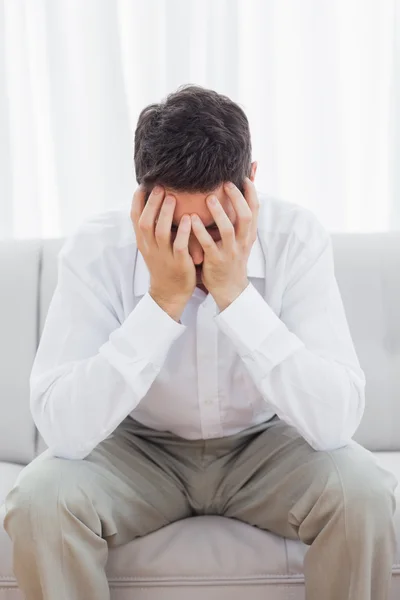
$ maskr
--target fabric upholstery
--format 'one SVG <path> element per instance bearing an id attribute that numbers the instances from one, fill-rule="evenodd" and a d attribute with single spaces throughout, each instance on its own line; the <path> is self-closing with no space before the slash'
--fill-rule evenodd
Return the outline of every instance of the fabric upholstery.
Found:
<path id="1" fill-rule="evenodd" d="M 0 366 L 0 460 L 26 464 L 34 458 L 35 431 L 29 410 L 29 376 L 37 347 L 37 318 L 39 286 L 39 271 L 41 248 L 41 242 L 33 240 L 21 241 L 0 241 Z"/>
<path id="2" fill-rule="evenodd" d="M 370 450 L 400 450 L 400 317 L 399 313 L 400 299 L 400 235 L 394 232 L 362 234 L 338 234 L 332 235 L 335 263 L 335 271 L 350 329 L 360 363 L 366 375 L 366 408 L 363 419 L 354 439 Z"/>

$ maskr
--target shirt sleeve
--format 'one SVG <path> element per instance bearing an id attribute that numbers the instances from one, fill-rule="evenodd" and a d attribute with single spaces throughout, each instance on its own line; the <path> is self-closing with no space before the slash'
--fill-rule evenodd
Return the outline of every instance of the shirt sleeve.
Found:
<path id="1" fill-rule="evenodd" d="M 333 251 L 330 236 L 318 221 L 308 242 L 303 242 L 293 237 L 290 246 L 281 313 L 279 318 L 251 283 L 233 303 L 215 317 L 218 326 L 230 338 L 260 393 L 280 418 L 295 428 L 315 450 L 329 450 L 348 445 L 360 423 L 365 408 L 365 375 L 361 368 L 354 348 L 334 271 Z"/>
<path id="2" fill-rule="evenodd" d="M 145 395 L 160 371 L 172 344 L 182 334 L 186 327 L 172 319 L 148 294 L 144 295 L 122 324 L 118 321 L 105 289 L 99 282 L 89 277 L 88 271 L 82 268 L 78 256 L 60 251 L 58 269 L 58 282 L 49 307 L 30 377 L 30 407 L 34 422 L 53 455 L 71 459 L 81 459 L 90 453 L 95 446 L 111 434 L 120 423 L 138 404 Z"/>

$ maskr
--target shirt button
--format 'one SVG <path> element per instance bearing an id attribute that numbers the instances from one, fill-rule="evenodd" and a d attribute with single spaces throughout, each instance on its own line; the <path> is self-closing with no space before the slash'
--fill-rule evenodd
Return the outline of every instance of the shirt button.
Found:
<path id="1" fill-rule="evenodd" d="M 208 398 L 205 400 L 205 404 L 208 405 L 212 404 L 213 403 L 213 399 L 212 398 Z"/>

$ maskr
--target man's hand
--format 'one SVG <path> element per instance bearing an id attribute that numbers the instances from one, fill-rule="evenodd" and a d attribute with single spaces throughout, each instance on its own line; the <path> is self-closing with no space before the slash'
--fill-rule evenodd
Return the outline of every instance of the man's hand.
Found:
<path id="1" fill-rule="evenodd" d="M 168 195 L 164 201 L 165 190 L 159 186 L 153 189 L 145 205 L 146 191 L 141 185 L 134 193 L 131 211 L 131 219 L 134 227 L 138 248 L 143 256 L 150 273 L 150 295 L 171 317 L 178 321 L 184 309 L 187 302 L 192 295 L 196 285 L 196 273 L 194 264 L 188 249 L 188 244 L 191 231 L 191 222 L 188 214 L 182 216 L 174 242 L 171 245 L 171 227 L 176 202 L 174 196 Z"/>
<path id="2" fill-rule="evenodd" d="M 259 202 L 255 187 L 249 178 L 246 178 L 244 184 L 244 196 L 233 183 L 224 184 L 224 188 L 231 201 L 236 213 L 236 221 L 234 226 L 216 197 L 211 195 L 206 198 L 207 205 L 219 229 L 221 237 L 220 241 L 215 242 L 205 228 L 200 218 L 195 213 L 191 215 L 193 233 L 199 241 L 204 251 L 204 259 L 202 269 L 202 282 L 212 295 L 221 311 L 225 309 L 242 293 L 249 283 L 247 277 L 247 262 L 253 245 L 257 237 L 257 224 L 259 208 Z M 212 197 L 217 201 L 212 205 Z"/>

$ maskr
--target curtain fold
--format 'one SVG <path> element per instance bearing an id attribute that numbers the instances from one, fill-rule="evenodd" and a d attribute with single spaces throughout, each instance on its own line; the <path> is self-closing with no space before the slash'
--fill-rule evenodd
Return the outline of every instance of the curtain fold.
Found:
<path id="1" fill-rule="evenodd" d="M 101 211 L 125 207 L 129 210 L 136 183 L 133 164 L 133 138 L 138 114 L 147 103 L 158 102 L 183 83 L 197 83 L 228 95 L 243 107 L 250 119 L 254 159 L 259 162 L 256 185 L 262 191 L 311 209 L 330 231 L 381 231 L 400 228 L 400 172 L 397 167 L 400 151 L 400 83 L 399 0 L 191 0 L 0 0 L 0 239 L 67 236 L 86 218 Z"/>

